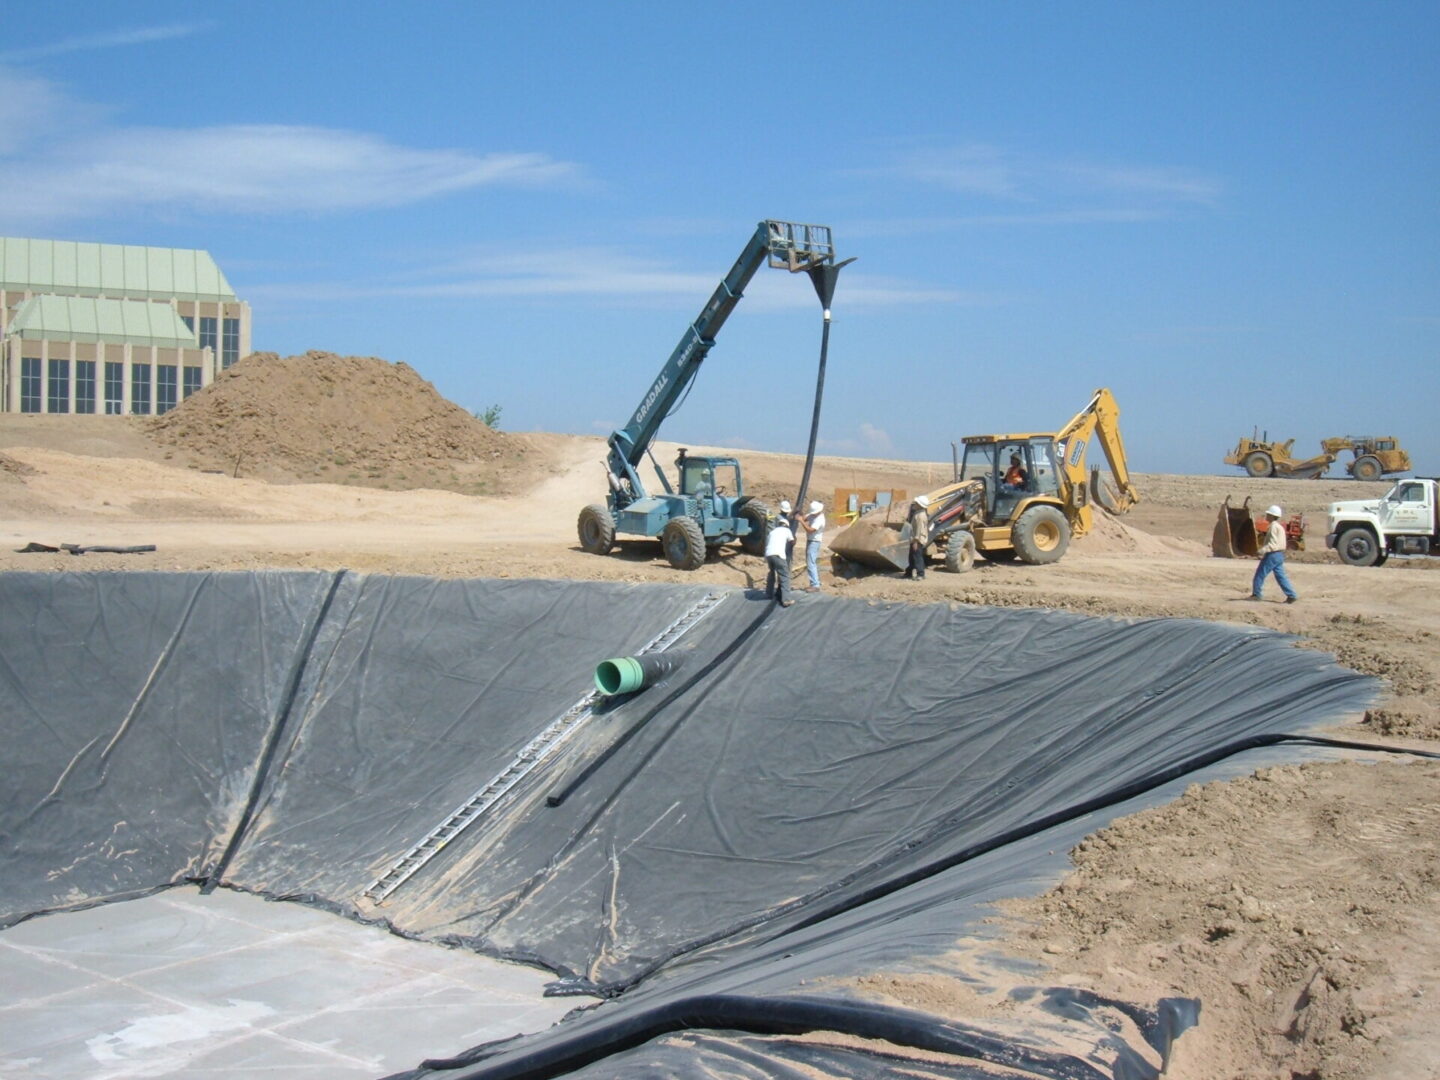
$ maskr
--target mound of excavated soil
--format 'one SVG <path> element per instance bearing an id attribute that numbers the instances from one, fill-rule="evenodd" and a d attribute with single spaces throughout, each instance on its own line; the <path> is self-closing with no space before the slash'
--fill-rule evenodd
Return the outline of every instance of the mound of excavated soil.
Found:
<path id="1" fill-rule="evenodd" d="M 35 472 L 34 468 L 3 453 L 0 453 L 0 479 L 18 478 Z"/>
<path id="2" fill-rule="evenodd" d="M 482 480 L 497 460 L 524 455 L 525 443 L 492 429 L 444 397 L 406 364 L 315 351 L 283 359 L 272 353 L 256 353 L 242 360 L 171 412 L 150 422 L 150 436 L 162 444 L 183 452 L 193 464 L 233 474 L 295 480 L 319 478 L 380 486 L 426 486 L 477 490 L 496 489 Z"/>
<path id="3" fill-rule="evenodd" d="M 1194 557 L 1209 556 L 1209 550 L 1197 542 L 1177 537 L 1157 535 L 1132 527 L 1099 507 L 1093 510 L 1091 531 L 1074 543 L 1074 551 L 1091 554 L 1136 553 L 1151 555 L 1186 555 Z"/>

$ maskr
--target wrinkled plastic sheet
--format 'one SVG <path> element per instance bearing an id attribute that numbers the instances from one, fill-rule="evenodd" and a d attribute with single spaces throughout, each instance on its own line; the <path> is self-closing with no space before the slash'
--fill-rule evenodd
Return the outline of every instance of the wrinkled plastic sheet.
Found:
<path id="1" fill-rule="evenodd" d="M 634 651 L 712 590 L 702 587 L 518 581 L 449 581 L 314 573 L 73 575 L 0 574 L 0 729 L 18 767 L 0 802 L 0 923 L 195 879 L 318 904 L 420 936 L 543 964 L 576 989 L 623 997 L 474 1067 L 476 1076 L 567 1038 L 604 1045 L 603 1032 L 691 1000 L 727 1000 L 745 1016 L 749 997 L 796 998 L 797 972 L 854 974 L 941 953 L 958 935 L 953 903 L 982 876 L 995 896 L 1025 891 L 1037 838 L 1087 822 L 1105 805 L 1129 805 L 1248 746 L 1331 722 L 1369 701 L 1371 682 L 1272 632 L 1183 620 L 1107 621 L 1046 611 L 808 601 L 783 612 L 737 589 L 679 644 L 686 662 L 667 682 L 598 711 L 563 750 L 380 905 L 364 896 L 365 888 L 589 689 L 597 661 Z M 803 1070 L 815 1047 L 780 1030 L 709 1038 L 684 1075 L 741 1075 L 735 1055 Z M 615 1049 L 647 1069 L 687 1038 L 672 1034 Z M 1112 1038 L 1105 1010 L 1079 1004 L 1100 1045 Z M 1103 1075 L 1139 1075 L 1118 1050 Z M 1158 1004 L 1135 1030 L 1164 1030 Z M 1068 1064 L 1032 1075 L 1074 1076 Z"/>

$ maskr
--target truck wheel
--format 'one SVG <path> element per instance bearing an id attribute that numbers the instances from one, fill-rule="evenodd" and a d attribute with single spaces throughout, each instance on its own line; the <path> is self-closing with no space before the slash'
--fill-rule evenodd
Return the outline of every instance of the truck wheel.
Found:
<path id="1" fill-rule="evenodd" d="M 1264 452 L 1256 451 L 1245 457 L 1244 466 L 1250 476 L 1259 478 L 1273 476 L 1274 469 L 1273 462 L 1270 456 Z"/>
<path id="2" fill-rule="evenodd" d="M 1353 526 L 1341 532 L 1336 540 L 1336 551 L 1343 562 L 1355 566 L 1375 566 L 1383 560 L 1377 537 L 1369 529 L 1359 526 Z"/>
<path id="3" fill-rule="evenodd" d="M 707 552 L 704 537 L 699 524 L 690 517 L 677 517 L 668 522 L 661 534 L 662 549 L 671 566 L 677 569 L 691 571 L 697 570 L 704 564 Z"/>
<path id="4" fill-rule="evenodd" d="M 1061 511 L 1051 505 L 1038 505 L 1026 510 L 1014 523 L 1011 533 L 1012 546 L 1021 561 L 1033 565 L 1043 565 L 1058 561 L 1067 550 L 1071 533 L 1069 525 Z"/>
<path id="5" fill-rule="evenodd" d="M 1383 471 L 1381 462 L 1375 456 L 1362 456 L 1351 465 L 1351 472 L 1355 479 L 1365 481 L 1372 481 L 1380 478 Z"/>
<path id="6" fill-rule="evenodd" d="M 946 544 L 944 561 L 947 569 L 954 573 L 965 573 L 973 568 L 976 552 L 973 534 L 963 529 L 951 533 Z"/>
<path id="7" fill-rule="evenodd" d="M 615 541 L 615 525 L 613 516 L 605 505 L 593 504 L 583 508 L 578 518 L 577 529 L 580 545 L 584 551 L 592 554 L 607 555 L 613 549 Z"/>
<path id="8" fill-rule="evenodd" d="M 749 554 L 763 556 L 768 535 L 771 510 L 767 504 L 756 500 L 752 500 L 742 505 L 738 516 L 750 523 L 750 531 L 740 541 L 742 550 Z"/>

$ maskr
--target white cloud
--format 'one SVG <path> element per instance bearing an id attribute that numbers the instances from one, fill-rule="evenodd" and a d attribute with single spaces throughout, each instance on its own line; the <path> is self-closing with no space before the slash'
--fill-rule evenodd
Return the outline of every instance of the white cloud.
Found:
<path id="1" fill-rule="evenodd" d="M 1009 211 L 937 218 L 936 223 L 943 227 L 992 224 L 1057 224 L 1147 220 L 1167 215 L 1180 205 L 1212 205 L 1222 197 L 1224 186 L 1220 178 L 1184 167 L 1147 163 L 1117 163 L 1027 154 L 988 144 L 969 144 L 957 147 L 912 149 L 899 153 L 890 164 L 855 173 L 913 186 L 932 188 L 977 200 L 1027 205 L 1038 209 L 1018 213 Z M 1086 202 L 1099 202 L 1094 206 L 1075 205 Z"/>
<path id="2" fill-rule="evenodd" d="M 867 421 L 862 421 L 856 431 L 851 434 L 817 440 L 817 448 L 834 453 L 877 457 L 894 457 L 895 448 L 892 438 L 885 430 Z"/>
<path id="3" fill-rule="evenodd" d="M 340 212 L 401 205 L 463 190 L 487 187 L 545 187 L 575 182 L 581 174 L 577 166 L 537 152 L 475 152 L 453 149 L 419 149 L 397 145 L 375 134 L 317 127 L 256 124 L 198 128 L 108 127 L 98 123 L 98 111 L 71 103 L 51 84 L 35 79 L 0 74 L 0 188 L 5 191 L 0 220 L 22 222 L 95 217 L 139 209 L 194 210 L 242 213 Z"/>
<path id="4" fill-rule="evenodd" d="M 106 32 L 72 37 L 48 44 L 18 48 L 0 51 L 0 60 L 7 62 L 20 62 L 74 52 L 130 46 L 187 37 L 209 28 L 209 23 L 184 23 Z"/>

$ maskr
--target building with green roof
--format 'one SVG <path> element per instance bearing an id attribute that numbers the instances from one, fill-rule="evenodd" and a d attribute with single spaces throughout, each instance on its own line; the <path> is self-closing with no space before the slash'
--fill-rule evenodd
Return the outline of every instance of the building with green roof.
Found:
<path id="1" fill-rule="evenodd" d="M 250 306 L 238 298 L 212 257 L 205 251 L 66 241 L 0 237 L 0 411 L 39 413 L 159 414 L 168 411 L 251 350 Z"/>

